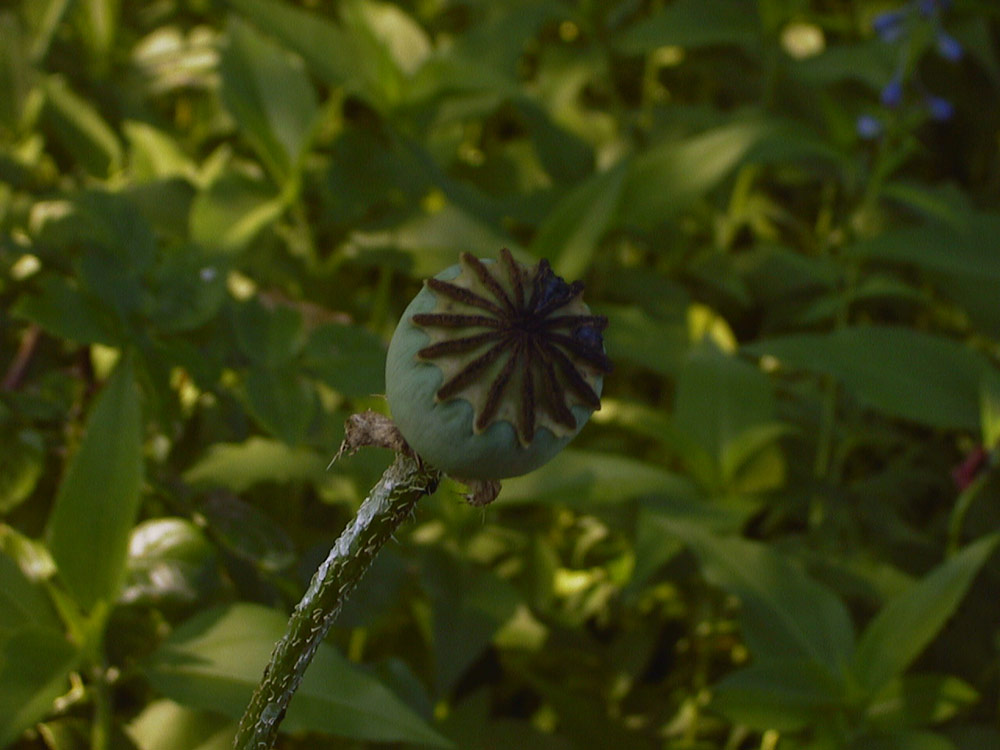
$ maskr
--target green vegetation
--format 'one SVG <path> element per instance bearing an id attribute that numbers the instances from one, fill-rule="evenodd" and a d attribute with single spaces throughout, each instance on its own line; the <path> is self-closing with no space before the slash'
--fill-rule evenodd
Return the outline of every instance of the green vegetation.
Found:
<path id="1" fill-rule="evenodd" d="M 463 502 L 464 485 L 444 480 L 378 557 L 319 651 L 283 723 L 279 748 L 643 749 L 984 750 L 1000 741 L 1000 221 L 1000 6 L 993 0 L 513 0 L 299 0 L 12 0 L 0 9 L 0 749 L 215 750 L 227 748 L 273 646 L 317 566 L 393 456 L 370 448 L 328 467 L 352 412 L 383 411 L 385 344 L 421 280 L 455 263 L 462 250 L 494 259 L 504 245 L 525 263 L 546 256 L 560 275 L 587 282 L 586 301 L 610 322 L 604 337 L 616 370 L 604 380 L 603 407 L 558 458 L 531 474 L 505 481 L 499 500 L 482 510 Z"/>

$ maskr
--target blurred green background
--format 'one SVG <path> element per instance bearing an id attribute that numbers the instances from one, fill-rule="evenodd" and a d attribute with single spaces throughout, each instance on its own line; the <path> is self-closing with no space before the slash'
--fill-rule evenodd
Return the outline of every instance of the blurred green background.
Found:
<path id="1" fill-rule="evenodd" d="M 464 504 L 461 484 L 445 482 L 380 557 L 322 648 L 284 723 L 281 748 L 648 749 L 977 750 L 1000 747 L 1000 558 L 993 556 L 1000 516 L 1000 7 L 994 0 L 606 0 L 562 1 L 382 0 L 12 0 L 0 6 L 0 744 L 18 750 L 222 750 L 293 604 L 391 455 L 372 449 L 327 468 L 351 412 L 383 409 L 384 345 L 421 279 L 455 262 L 461 250 L 493 258 L 504 245 L 526 262 L 543 255 L 566 278 L 586 281 L 588 302 L 611 321 L 605 339 L 617 370 L 606 382 L 604 405 L 569 449 L 537 473 L 505 482 L 500 500 L 483 511 Z"/>

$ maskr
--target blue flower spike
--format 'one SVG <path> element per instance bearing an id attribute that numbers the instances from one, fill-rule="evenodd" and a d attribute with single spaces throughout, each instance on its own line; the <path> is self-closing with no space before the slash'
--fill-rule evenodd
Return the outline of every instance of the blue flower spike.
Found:
<path id="1" fill-rule="evenodd" d="M 952 62 L 957 62 L 963 57 L 963 49 L 959 42 L 953 37 L 942 31 L 938 33 L 936 41 L 938 52 L 942 58 Z"/>
<path id="2" fill-rule="evenodd" d="M 880 96 L 883 105 L 891 109 L 897 108 L 901 104 L 903 97 L 903 88 L 901 76 L 897 74 L 883 89 Z"/>
<path id="3" fill-rule="evenodd" d="M 925 103 L 932 120 L 942 122 L 950 120 L 954 114 L 954 107 L 952 103 L 946 99 L 934 96 L 928 96 Z"/>
<path id="4" fill-rule="evenodd" d="M 856 124 L 856 128 L 859 136 L 865 140 L 872 140 L 877 138 L 883 133 L 883 126 L 881 121 L 873 115 L 866 114 L 859 117 Z"/>
<path id="5" fill-rule="evenodd" d="M 904 30 L 903 26 L 904 14 L 902 11 L 890 11 L 877 15 L 872 22 L 872 28 L 883 41 L 891 43 L 902 37 Z"/>

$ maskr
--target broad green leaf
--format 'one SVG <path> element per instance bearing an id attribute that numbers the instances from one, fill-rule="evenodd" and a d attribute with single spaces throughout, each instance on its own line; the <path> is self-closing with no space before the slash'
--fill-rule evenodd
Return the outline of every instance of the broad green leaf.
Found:
<path id="1" fill-rule="evenodd" d="M 236 557 L 249 561 L 258 569 L 275 572 L 285 570 L 295 561 L 294 543 L 279 523 L 273 518 L 254 506 L 234 496 L 225 494 L 215 494 L 206 499 L 199 507 L 199 512 L 204 518 L 213 538 Z"/>
<path id="2" fill-rule="evenodd" d="M 145 123 L 137 121 L 128 121 L 123 124 L 123 130 L 129 142 L 129 163 L 130 169 L 136 180 L 140 182 L 172 177 L 194 178 L 197 174 L 196 165 L 184 152 L 179 142 L 165 132 Z"/>
<path id="3" fill-rule="evenodd" d="M 225 171 L 206 188 L 197 194 L 192 203 L 189 218 L 191 238 L 210 250 L 234 254 L 243 250 L 266 228 L 274 223 L 284 212 L 286 205 L 285 199 L 260 180 L 232 171 Z"/>
<path id="4" fill-rule="evenodd" d="M 431 550 L 423 556 L 420 568 L 424 585 L 428 592 L 433 609 L 434 654 L 436 669 L 436 687 L 439 694 L 448 694 L 469 667 L 486 649 L 495 633 L 513 614 L 521 598 L 514 587 L 490 571 L 476 567 L 451 555 Z"/>
<path id="5" fill-rule="evenodd" d="M 605 172 L 596 174 L 580 184 L 559 202 L 539 228 L 530 248 L 533 255 L 551 259 L 556 272 L 568 279 L 577 279 L 585 274 L 602 238 L 618 209 L 618 203 L 626 172 L 626 163 L 622 162 Z"/>
<path id="6" fill-rule="evenodd" d="M 385 347 L 380 338 L 358 326 L 329 324 L 318 327 L 312 331 L 302 355 L 302 370 L 348 397 L 367 396 L 384 393 Z"/>
<path id="7" fill-rule="evenodd" d="M 74 669 L 79 658 L 77 650 L 57 631 L 37 625 L 26 625 L 0 636 L 0 747 L 5 747 L 12 742 L 26 729 L 49 713 L 53 707 L 53 701 L 67 691 L 69 674 Z"/>
<path id="8" fill-rule="evenodd" d="M 932 571 L 909 590 L 893 599 L 879 612 L 862 634 L 855 654 L 852 671 L 859 685 L 871 694 L 881 689 L 888 681 L 902 673 L 933 639 L 958 606 L 976 574 L 993 552 L 1000 536 L 995 534 L 968 546 Z"/>
<path id="9" fill-rule="evenodd" d="M 666 221 L 720 183 L 763 138 L 773 134 L 774 126 L 766 121 L 747 121 L 727 125 L 678 141 L 669 141 L 649 149 L 633 159 L 623 186 L 619 204 L 619 218 L 624 224 L 642 227 L 653 227 Z"/>
<path id="10" fill-rule="evenodd" d="M 256 367 L 249 372 L 244 383 L 248 409 L 262 426 L 274 435 L 290 445 L 297 445 L 304 437 L 316 410 L 316 398 L 314 385 L 290 369 L 273 370 Z"/>
<path id="11" fill-rule="evenodd" d="M 656 13 L 633 25 L 615 40 L 615 46 L 627 54 L 643 54 L 664 46 L 697 47 L 729 44 L 741 46 L 749 52 L 758 49 L 761 30 L 755 5 L 738 0 L 678 0 L 659 9 Z"/>
<path id="12" fill-rule="evenodd" d="M 894 229 L 846 247 L 844 252 L 852 257 L 879 260 L 917 267 L 930 271 L 974 276 L 981 281 L 987 279 L 1000 280 L 1000 258 L 991 239 L 1000 234 L 1000 214 L 978 212 L 964 212 L 953 222 L 928 224 Z"/>
<path id="13" fill-rule="evenodd" d="M 300 62 L 286 51 L 263 37 L 245 23 L 233 18 L 227 27 L 228 41 L 220 60 L 221 99 L 274 178 L 281 183 L 295 170 L 309 144 L 318 109 L 315 92 Z"/>
<path id="14" fill-rule="evenodd" d="M 145 671 L 154 687 L 164 695 L 184 706 L 211 710 L 235 719 L 241 716 L 253 690 L 259 681 L 274 645 L 281 637 L 286 627 L 286 617 L 283 613 L 256 605 L 237 604 L 197 615 L 175 631 L 152 655 L 145 665 Z M 281 726 L 287 732 L 318 731 L 354 739 L 382 742 L 407 742 L 443 747 L 451 746 L 410 708 L 379 682 L 346 660 L 330 645 L 321 643 Z"/>
<path id="15" fill-rule="evenodd" d="M 36 225 L 36 241 L 42 248 L 78 253 L 83 248 L 83 257 L 100 254 L 112 258 L 123 274 L 139 274 L 149 269 L 153 263 L 157 250 L 157 240 L 149 223 L 134 204 L 121 194 L 98 190 L 90 190 L 76 195 L 69 201 L 49 203 Z"/>
<path id="16" fill-rule="evenodd" d="M 524 476 L 504 481 L 501 495 L 505 505 L 536 502 L 557 502 L 580 506 L 594 504 L 623 502 L 640 496 L 654 494 L 674 495 L 684 498 L 692 498 L 697 494 L 693 485 L 686 479 L 654 465 L 617 455 L 569 449 L 564 449 L 557 457 L 539 469 Z"/>
<path id="17" fill-rule="evenodd" d="M 261 30 L 276 37 L 289 49 L 296 51 L 306 62 L 312 72 L 330 86 L 336 86 L 357 81 L 358 75 L 358 52 L 352 36 L 328 18 L 273 0 L 227 0 L 227 4 L 237 9 Z"/>
<path id="18" fill-rule="evenodd" d="M 674 533 L 691 546 L 701 562 L 705 577 L 712 583 L 740 597 L 742 604 L 743 634 L 753 657 L 761 663 L 790 660 L 822 666 L 832 677 L 841 675 L 849 663 L 854 647 L 854 631 L 847 609 L 834 593 L 807 576 L 798 566 L 763 544 L 735 538 L 719 538 L 705 532 L 701 527 L 682 521 L 664 520 Z"/>
<path id="19" fill-rule="evenodd" d="M 162 261 L 156 266 L 148 282 L 153 298 L 148 316 L 160 333 L 174 333 L 194 330 L 209 322 L 217 313 L 227 299 L 225 266 L 216 262 L 199 247 L 191 245 L 182 245 L 162 254 Z"/>
<path id="20" fill-rule="evenodd" d="M 818 55 L 792 62 L 788 67 L 789 72 L 802 83 L 808 86 L 827 86 L 845 81 L 858 81 L 865 84 L 872 90 L 880 90 L 892 76 L 897 63 L 896 52 L 893 45 L 884 43 L 877 37 L 858 44 L 850 44 L 832 45 Z"/>
<path id="21" fill-rule="evenodd" d="M 93 404 L 80 445 L 71 459 L 58 491 L 48 527 L 49 547 L 59 570 L 59 576 L 82 609 L 88 610 L 101 601 L 113 601 L 118 594 L 124 579 L 128 539 L 139 508 L 143 478 L 142 435 L 143 428 L 138 389 L 130 356 L 124 356 Z"/>
<path id="22" fill-rule="evenodd" d="M 22 430 L 18 432 L 0 427 L 0 515 L 8 513 L 29 498 L 35 488 L 42 473 L 44 464 L 44 443 L 40 434 L 33 430 Z"/>
<path id="23" fill-rule="evenodd" d="M 608 318 L 609 324 L 604 336 L 608 355 L 615 361 L 625 361 L 646 368 L 660 375 L 672 376 L 676 374 L 689 347 L 688 326 L 682 310 L 673 318 L 653 317 L 638 307 L 631 306 L 599 304 L 593 306 L 594 311 Z"/>
<path id="24" fill-rule="evenodd" d="M 324 470 L 327 462 L 311 450 L 302 447 L 294 448 L 283 442 L 259 437 L 252 437 L 243 443 L 225 443 L 208 446 L 204 453 L 183 475 L 184 481 L 196 485 L 223 487 L 240 494 L 257 483 L 266 482 L 286 483 L 296 481 L 319 481 L 324 475 Z"/>
<path id="25" fill-rule="evenodd" d="M 933 674 L 914 674 L 892 680 L 872 699 L 867 708 L 867 715 L 872 722 L 880 726 L 895 728 L 913 727 L 939 723 L 946 721 L 978 701 L 980 696 L 972 686 L 956 677 Z"/>
<path id="26" fill-rule="evenodd" d="M 123 160 L 123 149 L 116 133 L 105 121 L 99 111 L 88 101 L 71 90 L 64 80 L 51 76 L 43 82 L 46 99 L 46 119 L 55 137 L 80 166 L 95 177 L 106 178 L 121 168 Z"/>
<path id="27" fill-rule="evenodd" d="M 794 731 L 813 723 L 834 711 L 844 703 L 844 686 L 831 678 L 828 672 L 815 663 L 798 661 L 769 661 L 759 664 L 752 664 L 729 675 L 713 687 L 711 707 L 733 721 L 760 730 Z"/>
<path id="28" fill-rule="evenodd" d="M 289 364 L 301 350 L 305 342 L 305 334 L 302 314 L 298 309 L 285 305 L 277 305 L 272 308 L 266 307 L 258 300 L 254 298 L 234 308 L 234 323 L 237 343 L 241 353 L 252 361 L 268 368 L 276 368 Z"/>
<path id="29" fill-rule="evenodd" d="M 158 700 L 147 705 L 143 710 L 125 729 L 140 750 L 230 750 L 236 731 L 235 723 L 212 713 L 191 710 L 169 700 Z"/>
<path id="30" fill-rule="evenodd" d="M 763 340 L 743 348 L 752 355 L 771 355 L 785 368 L 834 375 L 863 404 L 895 416 L 936 428 L 977 430 L 979 426 L 979 391 L 981 378 L 988 366 L 984 358 L 971 348 L 953 340 L 907 328 L 873 326 L 843 329 L 829 334 L 806 334 Z"/>
<path id="31" fill-rule="evenodd" d="M 14 560 L 6 554 L 0 551 L 0 636 L 23 625 L 47 626 L 56 631 L 61 627 L 51 603 L 41 588 L 27 578 Z"/>
<path id="32" fill-rule="evenodd" d="M 714 461 L 716 481 L 721 483 L 730 454 L 740 436 L 750 429 L 772 422 L 774 418 L 774 398 L 768 378 L 755 367 L 733 356 L 727 355 L 712 344 L 706 343 L 692 350 L 677 376 L 674 406 L 673 430 L 700 445 Z"/>

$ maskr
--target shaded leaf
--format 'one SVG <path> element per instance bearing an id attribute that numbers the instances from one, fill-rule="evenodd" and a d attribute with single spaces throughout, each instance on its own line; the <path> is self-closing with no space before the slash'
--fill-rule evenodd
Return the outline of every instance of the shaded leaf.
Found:
<path id="1" fill-rule="evenodd" d="M 675 534 L 691 546 L 701 562 L 705 577 L 714 584 L 739 596 L 743 604 L 742 620 L 744 635 L 753 656 L 762 663 L 793 661 L 821 666 L 832 678 L 841 675 L 848 665 L 854 649 L 854 631 L 847 609 L 831 591 L 810 578 L 798 567 L 765 545 L 736 538 L 718 538 L 707 533 L 697 526 L 683 521 L 665 521 Z"/>
<path id="2" fill-rule="evenodd" d="M 845 702 L 843 685 L 831 679 L 830 674 L 814 663 L 797 661 L 769 661 L 761 664 L 753 664 L 729 675 L 714 686 L 711 707 L 734 721 L 762 731 L 766 730 L 791 731 L 800 729 L 827 716 Z"/>
<path id="3" fill-rule="evenodd" d="M 176 630 L 157 650 L 144 666 L 154 688 L 182 705 L 215 711 L 235 719 L 241 716 L 253 690 L 259 681 L 272 649 L 285 630 L 286 617 L 283 613 L 256 605 L 239 604 L 201 613 Z M 288 732 L 319 731 L 342 737 L 383 742 L 403 741 L 442 747 L 451 745 L 425 723 L 419 716 L 379 682 L 347 661 L 331 646 L 321 643 L 281 726 Z"/>
<path id="4" fill-rule="evenodd" d="M 71 459 L 58 491 L 48 528 L 49 547 L 59 570 L 59 576 L 81 607 L 88 610 L 100 601 L 111 601 L 116 598 L 124 579 L 128 539 L 139 508 L 143 477 L 142 440 L 143 428 L 138 392 L 130 357 L 124 356 L 93 404 L 82 441 Z"/>
<path id="5" fill-rule="evenodd" d="M 0 747 L 4 747 L 15 740 L 22 732 L 51 711 L 53 702 L 66 691 L 70 672 L 74 669 L 79 658 L 77 650 L 58 631 L 35 625 L 26 625 L 0 636 Z"/>
<path id="6" fill-rule="evenodd" d="M 303 447 L 292 447 L 283 442 L 259 437 L 252 437 L 242 443 L 222 443 L 209 446 L 199 460 L 183 473 L 183 479 L 190 484 L 223 487 L 239 493 L 260 482 L 268 481 L 282 483 L 297 481 L 315 481 L 323 477 L 326 462 L 313 451 Z"/>
<path id="7" fill-rule="evenodd" d="M 234 18 L 227 27 L 229 42 L 224 49 L 220 62 L 222 84 L 220 93 L 223 103 L 239 124 L 241 133 L 247 137 L 274 178 L 284 180 L 295 169 L 309 143 L 310 135 L 318 110 L 315 93 L 300 62 L 283 49 L 262 37 L 248 25 Z"/>
<path id="8" fill-rule="evenodd" d="M 873 327 L 845 328 L 829 334 L 810 334 L 763 340 L 743 348 L 749 354 L 774 356 L 783 367 L 833 375 L 840 379 L 848 390 L 866 405 L 892 415 L 937 428 L 978 430 L 979 426 L 979 384 L 988 364 L 977 352 L 953 340 L 902 327 Z"/>
<path id="9" fill-rule="evenodd" d="M 891 679 L 903 672 L 937 634 L 957 607 L 976 574 L 993 552 L 1000 537 L 995 534 L 971 544 L 932 571 L 907 591 L 891 600 L 876 616 L 862 634 L 854 658 L 852 671 L 861 687 L 870 692 L 878 691 Z"/>

